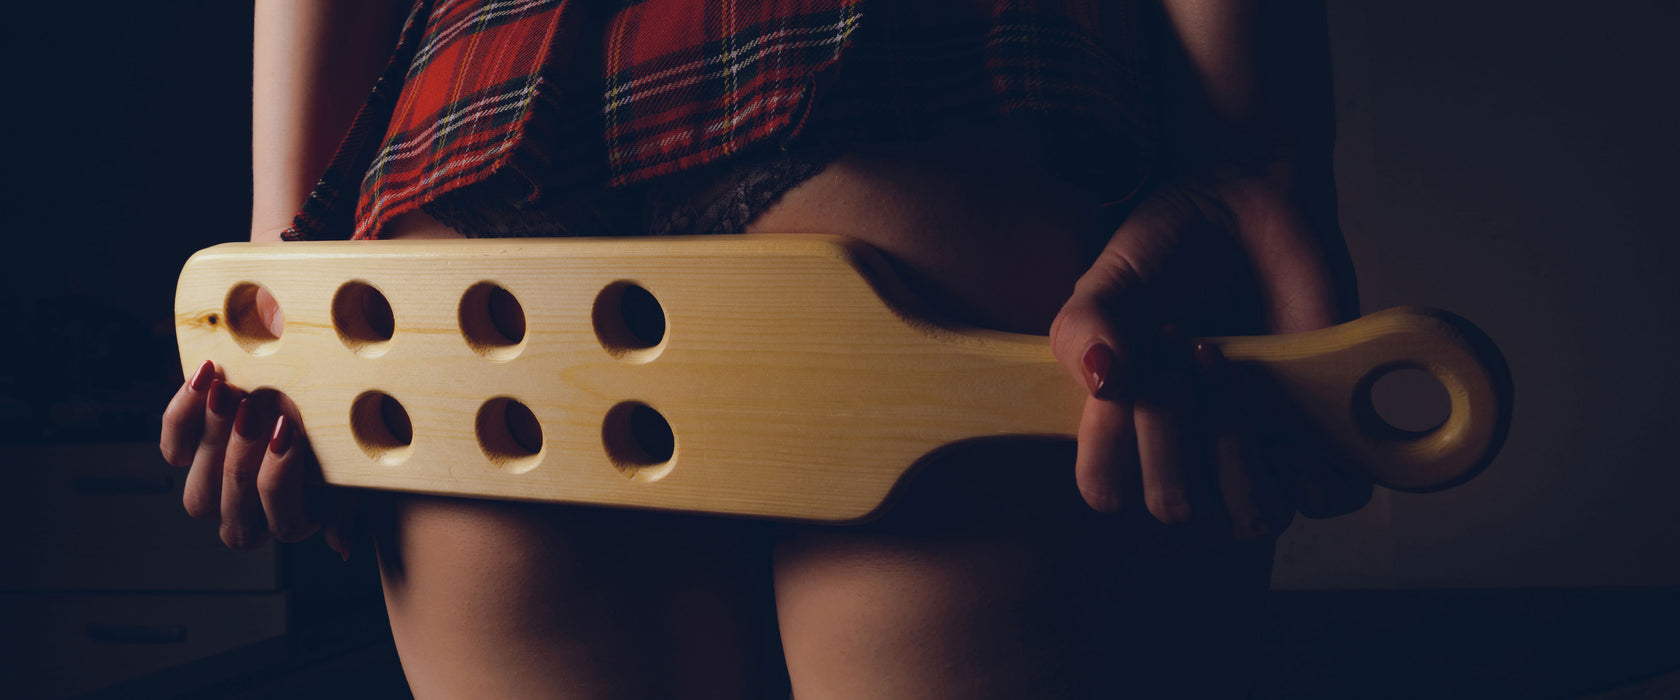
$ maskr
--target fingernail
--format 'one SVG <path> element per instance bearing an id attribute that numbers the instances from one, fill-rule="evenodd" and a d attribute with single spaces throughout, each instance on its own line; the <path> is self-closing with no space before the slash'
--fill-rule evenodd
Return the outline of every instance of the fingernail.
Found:
<path id="1" fill-rule="evenodd" d="M 1091 491 L 1081 488 L 1081 495 L 1091 509 L 1100 513 L 1115 513 L 1121 510 L 1122 502 L 1118 495 L 1111 490 Z"/>
<path id="2" fill-rule="evenodd" d="M 289 419 L 285 415 L 281 415 L 276 422 L 273 434 L 269 444 L 269 451 L 277 456 L 284 455 L 291 446 L 293 438 Z"/>
<path id="3" fill-rule="evenodd" d="M 1089 391 L 1092 396 L 1100 396 L 1103 390 L 1107 385 L 1107 380 L 1114 360 L 1113 351 L 1105 344 L 1099 341 L 1090 346 L 1081 361 L 1086 374 L 1086 379 Z"/>
<path id="4" fill-rule="evenodd" d="M 259 436 L 256 429 L 257 419 L 253 416 L 257 411 L 254 400 L 246 397 L 239 402 L 234 422 L 234 431 L 242 438 L 248 440 L 256 440 Z"/>
<path id="5" fill-rule="evenodd" d="M 212 372 L 213 368 L 213 363 L 207 360 L 201 364 L 189 383 L 189 390 L 196 392 L 203 392 L 209 385 L 213 378 Z"/>
<path id="6" fill-rule="evenodd" d="M 232 415 L 237 409 L 240 403 L 237 396 L 223 381 L 217 379 L 212 382 L 209 392 L 209 407 L 212 412 L 225 417 Z"/>

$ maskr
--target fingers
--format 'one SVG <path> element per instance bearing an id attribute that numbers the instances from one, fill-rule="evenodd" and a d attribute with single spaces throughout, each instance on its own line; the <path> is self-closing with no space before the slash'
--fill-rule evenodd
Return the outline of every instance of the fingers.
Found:
<path id="1" fill-rule="evenodd" d="M 1168 327 L 1155 337 L 1149 353 L 1149 368 L 1140 384 L 1134 411 L 1140 469 L 1145 505 L 1155 518 L 1165 524 L 1187 523 L 1192 516 L 1191 495 L 1196 469 L 1204 464 L 1197 455 L 1187 454 L 1185 436 L 1198 431 L 1189 430 L 1194 420 L 1193 388 L 1189 354 L 1174 329 Z"/>
<path id="2" fill-rule="evenodd" d="M 1145 506 L 1156 519 L 1165 524 L 1178 524 L 1188 522 L 1191 516 L 1188 479 L 1185 470 L 1186 463 L 1181 446 L 1180 420 L 1173 408 L 1159 403 L 1140 400 L 1134 410 L 1139 462 Z"/>
<path id="3" fill-rule="evenodd" d="M 184 383 L 169 403 L 163 414 L 160 448 L 166 462 L 177 467 L 190 467 L 204 428 L 204 415 L 206 407 L 206 393 L 212 380 L 216 378 L 214 365 L 208 361 L 204 361 L 188 382 Z"/>
<path id="4" fill-rule="evenodd" d="M 1133 386 L 1137 397 L 1089 397 L 1082 415 L 1075 468 L 1076 482 L 1088 506 L 1101 512 L 1116 512 L 1141 498 L 1149 512 L 1165 525 L 1188 522 L 1192 514 L 1191 493 L 1200 479 L 1193 472 L 1202 462 L 1186 455 L 1184 440 L 1194 419 L 1193 389 L 1187 356 L 1181 358 L 1175 335 L 1169 339 L 1133 344 L 1152 348 L 1148 353 L 1137 356 L 1139 366 Z"/>
<path id="5" fill-rule="evenodd" d="M 1132 362 L 1122 331 L 1109 320 L 1109 315 L 1094 298 L 1076 296 L 1065 305 L 1052 324 L 1050 332 L 1052 350 L 1059 362 L 1093 397 L 1110 398 L 1125 396 L 1129 391 Z"/>
<path id="6" fill-rule="evenodd" d="M 300 541 L 320 529 L 325 519 L 351 520 L 354 506 L 319 484 L 311 490 L 308 477 L 317 471 L 298 422 L 296 408 L 284 395 L 263 391 L 248 397 L 219 378 L 212 363 L 206 361 L 173 397 L 164 414 L 160 448 L 167 463 L 190 468 L 184 487 L 183 505 L 190 516 L 199 519 L 220 518 L 222 541 L 232 549 L 251 549 L 262 545 L 271 534 L 282 542 Z M 330 542 L 347 557 L 349 547 Z M 348 525 L 339 526 L 340 534 L 348 538 Z M 342 500 L 336 507 L 326 502 Z"/>
<path id="7" fill-rule="evenodd" d="M 311 512 L 306 495 L 306 478 L 311 471 L 310 455 L 295 427 L 296 420 L 282 412 L 275 422 L 267 442 L 261 469 L 257 477 L 257 487 L 263 511 L 267 514 L 267 528 L 280 542 L 296 542 L 308 537 L 321 527 L 319 513 Z"/>
<path id="8" fill-rule="evenodd" d="M 1271 475 L 1251 449 L 1254 441 L 1248 422 L 1235 419 L 1243 414 L 1241 388 L 1220 349 L 1211 343 L 1198 342 L 1192 350 L 1199 373 L 1199 413 L 1202 430 L 1201 440 L 1211 448 L 1211 459 L 1216 489 L 1229 517 L 1234 537 L 1245 540 L 1281 532 L 1286 529 L 1294 512 L 1283 499 Z"/>
<path id="9" fill-rule="evenodd" d="M 277 409 L 271 392 L 260 392 L 249 396 L 239 403 L 233 423 L 232 433 L 228 440 L 224 462 L 220 503 L 222 540 L 231 548 L 243 550 L 255 548 L 266 542 L 268 527 L 263 504 L 260 499 L 257 481 L 277 415 Z"/>
<path id="10" fill-rule="evenodd" d="M 1133 421 L 1133 408 L 1131 402 L 1123 399 L 1111 400 L 1090 397 L 1086 401 L 1078 436 L 1075 470 L 1076 483 L 1086 503 L 1099 512 L 1118 512 L 1136 496 L 1138 478 L 1138 458 Z"/>
<path id="11" fill-rule="evenodd" d="M 1142 329 L 1152 329 L 1160 324 L 1150 314 L 1151 305 L 1147 299 L 1149 280 L 1167 265 L 1182 231 L 1194 216 L 1194 209 L 1175 198 L 1158 194 L 1139 206 L 1121 225 L 1089 269 L 1075 284 L 1074 292 L 1055 318 L 1050 331 L 1052 350 L 1060 364 L 1094 396 L 1115 397 L 1129 394 L 1135 376 L 1128 338 Z"/>
<path id="12" fill-rule="evenodd" d="M 1216 373 L 1222 377 L 1226 429 L 1236 434 L 1237 452 L 1253 485 L 1250 490 L 1274 534 L 1287 524 L 1287 511 L 1298 510 L 1309 517 L 1322 518 L 1351 513 L 1366 505 L 1373 490 L 1368 478 L 1348 471 L 1348 459 L 1333 449 L 1322 432 L 1269 376 L 1249 368 L 1238 368 L 1224 363 L 1222 358 L 1217 360 L 1222 369 Z"/>
<path id="13" fill-rule="evenodd" d="M 1179 444 L 1180 435 L 1173 401 L 1162 401 L 1144 387 L 1159 368 L 1156 358 L 1138 356 L 1150 352 L 1159 321 L 1157 304 L 1150 301 L 1150 281 L 1169 267 L 1183 234 L 1203 214 L 1186 189 L 1162 188 L 1137 207 L 1118 229 L 1090 268 L 1076 283 L 1074 292 L 1051 326 L 1051 348 L 1059 363 L 1090 394 L 1080 426 L 1075 478 L 1088 504 L 1100 511 L 1119 511 L 1130 495 L 1141 492 L 1152 513 L 1165 522 L 1181 522 L 1190 512 Z"/>
<path id="14" fill-rule="evenodd" d="M 214 517 L 220 513 L 220 501 L 224 460 L 229 436 L 241 397 L 238 392 L 217 378 L 205 393 L 207 409 L 204 414 L 204 429 L 185 484 L 183 500 L 185 508 L 192 517 L 201 519 Z"/>

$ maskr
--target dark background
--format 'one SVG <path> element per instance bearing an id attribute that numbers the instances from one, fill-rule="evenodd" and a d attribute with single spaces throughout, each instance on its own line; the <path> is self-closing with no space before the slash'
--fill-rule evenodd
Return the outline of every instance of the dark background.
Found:
<path id="1" fill-rule="evenodd" d="M 1510 443 L 1488 473 L 1461 488 L 1427 496 L 1380 492 L 1369 508 L 1342 519 L 1300 522 L 1281 540 L 1259 697 L 1576 697 L 1634 685 L 1626 697 L 1674 697 L 1680 663 L 1680 467 L 1667 440 L 1677 429 L 1671 398 L 1680 387 L 1672 358 L 1680 290 L 1671 271 L 1680 249 L 1675 212 L 1679 5 L 1663 2 L 1353 2 L 1321 10 L 1332 55 L 1340 212 L 1366 312 L 1406 303 L 1444 307 L 1474 320 L 1501 345 L 1515 376 L 1517 403 Z M 0 549 L 1 684 L 40 695 L 115 659 L 163 658 L 105 694 L 111 697 L 277 697 L 400 693 L 400 675 L 381 620 L 370 550 L 343 566 L 317 540 L 229 559 L 213 550 L 214 528 L 196 531 L 203 573 L 247 571 L 215 579 L 114 569 L 116 532 L 166 528 L 186 519 L 175 496 L 111 474 L 159 474 L 158 489 L 179 489 L 155 456 L 158 413 L 180 381 L 170 319 L 175 273 L 193 250 L 248 235 L 250 5 L 200 0 L 170 3 L 21 4 L 0 25 L 8 67 L 8 135 L 0 197 L 0 314 L 9 319 L 0 348 L 0 467 L 11 542 Z M 168 656 L 177 630 L 199 643 L 198 623 L 102 622 L 100 610 L 206 610 L 285 599 L 284 636 L 255 631 L 212 650 Z M 42 508 L 63 506 L 74 526 L 44 532 Z M 56 445 L 127 444 L 110 452 Z M 1273 47 L 1312 39 L 1275 35 Z"/>

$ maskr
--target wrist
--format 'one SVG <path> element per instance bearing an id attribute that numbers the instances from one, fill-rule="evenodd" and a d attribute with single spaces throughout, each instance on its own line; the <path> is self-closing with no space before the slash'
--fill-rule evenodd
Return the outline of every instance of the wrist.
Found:
<path id="1" fill-rule="evenodd" d="M 1174 154 L 1175 168 L 1180 175 L 1191 176 L 1212 172 L 1236 172 L 1244 174 L 1263 174 L 1280 162 L 1293 163 L 1299 154 L 1299 137 L 1286 124 L 1272 116 L 1263 114 L 1241 123 L 1221 122 L 1196 130 L 1195 136 L 1184 140 Z"/>

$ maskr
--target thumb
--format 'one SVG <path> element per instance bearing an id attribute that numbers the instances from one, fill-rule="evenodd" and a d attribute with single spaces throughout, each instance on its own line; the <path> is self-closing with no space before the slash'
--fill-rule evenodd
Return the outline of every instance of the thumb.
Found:
<path id="1" fill-rule="evenodd" d="M 1110 399 L 1130 394 L 1136 386 L 1134 341 L 1142 332 L 1165 323 L 1148 298 L 1150 282 L 1159 275 L 1177 246 L 1182 233 L 1200 213 L 1188 194 L 1161 191 L 1139 205 L 1116 232 L 1088 270 L 1076 283 L 1072 295 L 1057 315 L 1050 329 L 1052 352 L 1063 367 L 1095 397 Z"/>

